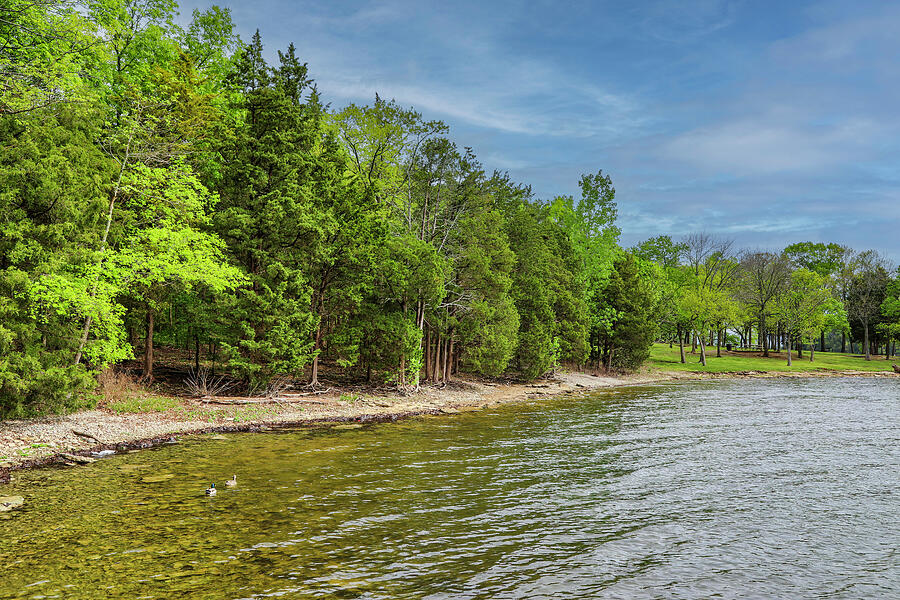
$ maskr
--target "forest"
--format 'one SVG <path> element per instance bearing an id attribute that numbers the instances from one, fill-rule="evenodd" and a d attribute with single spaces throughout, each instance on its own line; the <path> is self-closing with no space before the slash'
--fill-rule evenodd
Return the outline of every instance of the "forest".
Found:
<path id="1" fill-rule="evenodd" d="M 192 378 L 208 371 L 227 375 L 243 393 L 253 394 L 286 380 L 320 386 L 323 371 L 412 391 L 425 383 L 447 383 L 455 373 L 536 379 L 562 366 L 617 371 L 639 368 L 656 341 L 698 348 L 702 362 L 713 345 L 757 346 L 766 356 L 771 349 L 828 350 L 893 355 L 900 332 L 900 276 L 876 250 L 855 251 L 835 243 L 801 242 L 779 250 L 737 249 L 725 238 L 702 233 L 665 235 L 622 248 L 613 179 L 601 170 L 581 176 L 579 197 L 536 198 L 528 185 L 481 164 L 472 148 L 457 145 L 445 124 L 380 95 L 364 106 L 331 107 L 323 102 L 312 71 L 290 44 L 271 61 L 258 31 L 248 42 L 237 37 L 229 10 L 214 6 L 179 24 L 176 0 L 5 0 L 0 15 L 0 418 L 75 410 L 98 403 L 97 375 L 108 369 L 129 369 L 151 384 L 160 348 L 178 349 L 190 358 Z"/>

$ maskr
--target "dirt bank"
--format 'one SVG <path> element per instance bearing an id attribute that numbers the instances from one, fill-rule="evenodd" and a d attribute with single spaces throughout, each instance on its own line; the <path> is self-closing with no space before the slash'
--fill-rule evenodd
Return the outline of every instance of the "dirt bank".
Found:
<path id="1" fill-rule="evenodd" d="M 603 377 L 580 373 L 563 373 L 554 379 L 530 384 L 462 380 L 443 387 L 423 387 L 421 392 L 410 396 L 357 394 L 335 391 L 312 395 L 295 395 L 275 400 L 246 403 L 246 399 L 234 399 L 235 403 L 209 403 L 196 400 L 180 399 L 176 408 L 162 412 L 118 413 L 107 410 L 90 410 L 64 416 L 0 422 L 0 483 L 8 480 L 10 471 L 53 464 L 76 464 L 95 452 L 149 447 L 181 435 L 223 431 L 258 431 L 288 425 L 315 426 L 337 421 L 386 421 L 414 415 L 451 413 L 528 400 L 543 396 L 581 393 L 591 390 L 664 381 L 753 377 L 873 376 L 898 377 L 893 373 L 841 372 L 768 373 L 756 371 L 735 373 L 665 372 L 659 371 L 616 377 Z"/>

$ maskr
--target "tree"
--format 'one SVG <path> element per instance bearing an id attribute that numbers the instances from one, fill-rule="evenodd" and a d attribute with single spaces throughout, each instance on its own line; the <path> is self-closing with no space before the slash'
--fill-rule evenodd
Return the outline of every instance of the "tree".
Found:
<path id="1" fill-rule="evenodd" d="M 804 268 L 814 272 L 827 279 L 832 287 L 838 294 L 839 298 L 846 299 L 840 294 L 841 288 L 839 274 L 846 256 L 851 252 L 849 248 L 835 243 L 824 244 L 826 243 L 800 242 L 786 247 L 784 253 L 789 259 L 794 268 Z M 820 350 L 825 351 L 825 329 L 819 331 L 820 339 Z"/>
<path id="2" fill-rule="evenodd" d="M 123 183 L 121 209 L 124 214 L 118 249 L 108 261 L 110 266 L 104 276 L 144 307 L 146 322 L 144 350 L 143 376 L 146 381 L 153 380 L 154 317 L 159 308 L 177 293 L 203 287 L 215 294 L 234 289 L 243 283 L 243 275 L 227 262 L 224 255 L 224 244 L 218 236 L 208 232 L 209 214 L 217 200 L 200 182 L 182 159 L 167 167 L 149 167 L 141 164 L 129 172 Z"/>
<path id="3" fill-rule="evenodd" d="M 94 365 L 102 366 L 130 356 L 121 331 L 122 308 L 115 302 L 116 289 L 103 285 L 94 296 L 88 295 L 95 257 L 88 249 L 96 247 L 99 235 L 96 218 L 104 211 L 104 184 L 113 170 L 113 163 L 92 143 L 100 134 L 102 115 L 90 105 L 59 103 L 49 107 L 14 116 L 0 116 L 0 208 L 0 416 L 73 409 L 82 406 L 93 379 L 90 369 L 71 363 L 80 337 L 79 320 L 89 316 L 97 323 L 97 334 L 86 349 Z"/>
<path id="4" fill-rule="evenodd" d="M 900 338 L 900 267 L 897 272 L 887 285 L 885 292 L 885 298 L 882 304 L 881 309 L 882 314 L 886 319 L 885 328 L 888 344 L 893 339 L 895 344 L 897 339 Z M 886 359 L 890 359 L 893 352 L 886 352 Z"/>
<path id="5" fill-rule="evenodd" d="M 800 341 L 807 336 L 811 338 L 822 329 L 831 314 L 834 318 L 841 309 L 840 303 L 833 296 L 825 277 L 811 270 L 800 268 L 791 273 L 789 284 L 776 299 L 773 308 L 773 314 L 783 326 L 789 340 L 787 349 L 788 365 L 792 364 L 791 358 L 793 342 Z M 814 353 L 811 347 L 810 360 L 813 361 Z"/>
<path id="6" fill-rule="evenodd" d="M 228 307 L 230 326 L 222 344 L 229 366 L 245 379 L 260 383 L 277 374 L 299 375 L 317 356 L 316 339 L 321 316 L 315 312 L 326 300 L 327 291 L 313 288 L 313 272 L 328 279 L 329 252 L 319 244 L 335 233 L 333 215 L 329 219 L 321 212 L 335 194 L 342 195 L 343 169 L 331 161 L 336 155 L 327 138 L 321 103 L 304 66 L 296 58 L 292 47 L 279 55 L 279 65 L 271 68 L 264 59 L 262 42 L 258 31 L 236 59 L 228 82 L 237 93 L 231 108 L 239 121 L 217 150 L 224 160 L 216 187 L 221 199 L 213 218 L 214 229 L 226 242 L 232 259 L 244 270 L 250 280 Z"/>
<path id="7" fill-rule="evenodd" d="M 679 265 L 682 257 L 687 253 L 689 247 L 685 242 L 675 243 L 668 234 L 650 238 L 630 249 L 629 251 L 636 256 L 644 260 L 652 261 L 665 268 L 671 268 Z"/>
<path id="8" fill-rule="evenodd" d="M 855 259 L 855 274 L 851 281 L 849 289 L 848 316 L 853 320 L 858 322 L 863 328 L 864 336 L 863 340 L 866 361 L 871 360 L 870 335 L 870 328 L 881 313 L 881 306 L 886 296 L 888 277 L 885 260 L 876 252 L 872 250 L 861 252 Z"/>
<path id="9" fill-rule="evenodd" d="M 762 343 L 764 356 L 769 357 L 769 349 L 766 325 L 766 318 L 772 303 L 789 282 L 790 272 L 789 262 L 785 256 L 766 252 L 748 252 L 741 257 L 740 264 L 739 285 L 741 297 L 755 310 L 759 325 L 759 333 Z"/>
<path id="10" fill-rule="evenodd" d="M 602 329 L 599 339 L 602 364 L 608 371 L 614 368 L 627 369 L 634 369 L 647 359 L 657 330 L 655 311 L 658 299 L 649 280 L 655 273 L 651 262 L 643 265 L 647 272 L 642 274 L 640 261 L 629 253 L 624 253 L 614 264 L 614 268 L 600 297 L 603 305 L 609 308 L 611 316 L 608 327 Z"/>

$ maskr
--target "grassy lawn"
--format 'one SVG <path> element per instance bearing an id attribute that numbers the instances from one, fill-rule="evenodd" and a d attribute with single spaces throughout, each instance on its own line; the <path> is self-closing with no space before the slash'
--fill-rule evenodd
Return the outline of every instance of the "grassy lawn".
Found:
<path id="1" fill-rule="evenodd" d="M 893 357 L 891 361 L 885 360 L 883 355 L 866 362 L 864 356 L 848 354 L 827 352 L 816 352 L 814 362 L 809 362 L 809 353 L 804 351 L 803 358 L 799 359 L 793 353 L 793 366 L 787 367 L 787 354 L 771 352 L 769 358 L 762 357 L 761 353 L 735 352 L 728 353 L 723 349 L 721 358 L 717 358 L 715 346 L 707 349 L 707 366 L 703 367 L 699 362 L 699 347 L 696 354 L 690 354 L 690 347 L 686 346 L 686 364 L 681 364 L 678 345 L 669 348 L 668 344 L 654 344 L 646 365 L 654 369 L 665 370 L 708 372 L 773 371 L 785 372 L 792 371 L 840 370 L 875 371 L 892 371 L 891 365 L 895 362 L 900 364 L 900 357 Z"/>

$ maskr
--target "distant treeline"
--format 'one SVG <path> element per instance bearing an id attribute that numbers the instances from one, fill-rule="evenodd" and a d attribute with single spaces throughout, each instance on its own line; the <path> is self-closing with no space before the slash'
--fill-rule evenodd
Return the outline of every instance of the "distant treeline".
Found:
<path id="1" fill-rule="evenodd" d="M 778 252 L 751 250 L 733 251 L 730 241 L 703 234 L 693 234 L 676 243 L 667 235 L 645 241 L 630 251 L 638 257 L 662 268 L 665 276 L 657 282 L 658 297 L 664 298 L 655 319 L 660 326 L 660 338 L 701 348 L 701 361 L 705 363 L 707 346 L 715 345 L 717 353 L 726 345 L 755 348 L 768 357 L 771 350 L 810 348 L 809 360 L 814 360 L 814 350 L 848 351 L 859 351 L 869 360 L 882 349 L 886 358 L 895 355 L 895 343 L 900 335 L 900 275 L 892 270 L 889 262 L 873 250 L 858 252 L 840 244 L 804 242 L 793 244 Z M 826 342 L 826 334 L 838 337 L 831 345 Z"/>
<path id="2" fill-rule="evenodd" d="M 623 370 L 641 365 L 654 339 L 707 340 L 737 332 L 768 344 L 858 325 L 867 350 L 897 337 L 897 284 L 877 255 L 808 244 L 782 253 L 729 253 L 730 245 L 698 235 L 679 245 L 663 236 L 626 251 L 619 246 L 614 187 L 600 170 L 580 180 L 581 196 L 541 200 L 503 172 L 486 172 L 470 148 L 457 148 L 444 124 L 377 96 L 370 105 L 333 109 L 324 105 L 305 65 L 290 46 L 268 65 L 258 33 L 246 44 L 236 36 L 228 9 L 195 10 L 188 27 L 176 26 L 174 0 L 6 0 L 0 14 L 0 417 L 73 409 L 91 404 L 98 372 L 137 357 L 145 381 L 153 379 L 154 347 L 177 347 L 189 351 L 196 368 L 212 364 L 257 390 L 284 376 L 318 383 L 320 363 L 351 377 L 414 387 L 421 381 L 446 381 L 456 370 L 491 375 L 512 371 L 526 378 L 538 377 L 565 363 Z"/>

